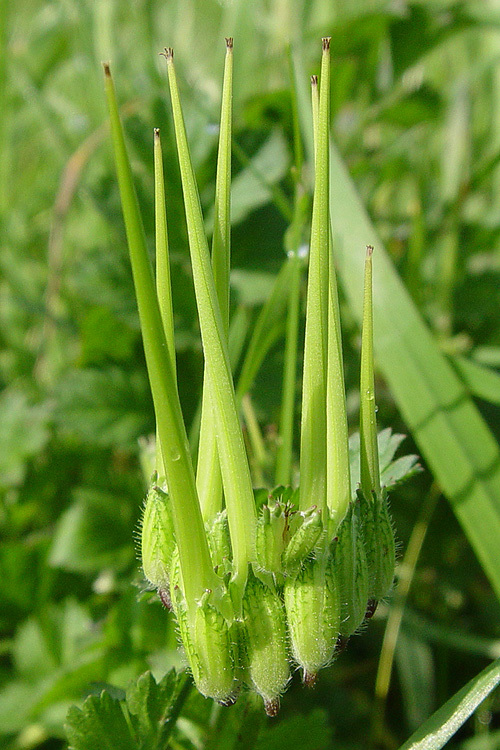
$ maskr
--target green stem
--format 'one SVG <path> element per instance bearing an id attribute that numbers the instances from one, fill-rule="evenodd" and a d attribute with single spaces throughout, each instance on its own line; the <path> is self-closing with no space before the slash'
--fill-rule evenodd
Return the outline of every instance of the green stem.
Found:
<path id="1" fill-rule="evenodd" d="M 157 299 L 152 268 L 149 260 L 141 217 L 117 106 L 116 97 L 109 66 L 105 64 L 105 85 L 108 102 L 116 166 L 139 313 L 148 373 L 150 381 L 169 491 L 172 503 L 174 522 L 187 605 L 192 615 L 196 602 L 206 589 L 218 585 L 218 580 L 213 571 L 196 489 L 193 470 L 175 381 Z"/>
<path id="2" fill-rule="evenodd" d="M 155 228 L 156 250 L 156 288 L 159 307 L 173 376 L 176 381 L 176 363 L 171 282 L 166 211 L 162 152 L 159 128 L 155 128 L 154 133 L 154 172 L 155 194 Z M 164 476 L 164 467 L 159 436 L 157 429 L 156 452 L 156 470 L 160 477 Z"/>
<path id="3" fill-rule="evenodd" d="M 304 211 L 307 200 L 301 181 L 302 177 L 303 155 L 296 88 L 294 84 L 293 63 L 289 47 L 288 52 L 291 86 L 294 155 L 294 168 L 293 173 L 295 180 L 294 205 L 294 215 L 288 234 L 290 241 L 286 246 L 288 256 L 287 263 L 291 267 L 284 357 L 283 382 L 280 421 L 280 440 L 277 456 L 275 481 L 276 485 L 290 485 L 292 480 L 293 434 L 297 372 L 298 338 L 300 307 L 300 296 L 303 262 L 299 253 L 305 224 Z"/>
<path id="4" fill-rule="evenodd" d="M 297 359 L 300 306 L 300 292 L 303 262 L 297 252 L 288 258 L 287 262 L 291 267 L 286 336 L 284 357 L 283 386 L 280 422 L 280 443 L 278 451 L 275 481 L 276 485 L 287 485 L 291 483 L 292 477 L 293 427 L 294 421 L 297 372 Z"/>
<path id="5" fill-rule="evenodd" d="M 330 215 L 328 210 L 329 243 L 328 260 L 328 340 L 326 396 L 326 416 L 327 504 L 337 527 L 341 522 L 347 510 L 351 495 L 347 413 L 346 409 L 341 330 L 337 283 L 333 255 L 333 241 L 331 228 Z M 314 147 L 316 153 L 319 126 L 319 103 L 317 79 L 314 75 L 311 79 Z"/>
<path id="6" fill-rule="evenodd" d="M 329 109 L 330 63 L 329 39 L 324 39 L 321 69 L 320 94 L 316 148 L 315 178 L 310 247 L 304 358 L 300 471 L 300 507 L 304 510 L 314 505 L 323 510 L 327 508 L 326 465 L 326 403 L 328 303 L 329 235 Z"/>
<path id="7" fill-rule="evenodd" d="M 373 312 L 372 289 L 372 259 L 373 247 L 367 246 L 365 269 L 363 315 L 360 384 L 360 478 L 361 488 L 367 497 L 371 497 L 372 493 L 380 494 L 380 477 L 377 434 L 373 356 Z"/>
<path id="8" fill-rule="evenodd" d="M 237 604 L 243 594 L 248 571 L 248 564 L 254 557 L 254 546 L 256 513 L 248 461 L 238 415 L 225 332 L 217 297 L 197 187 L 186 135 L 173 60 L 173 51 L 169 49 L 165 50 L 185 206 L 194 281 L 203 346 L 211 387 L 211 396 L 226 503 L 233 555 L 233 583 L 232 590 Z"/>
<path id="9" fill-rule="evenodd" d="M 264 441 L 251 399 L 248 392 L 243 397 L 241 403 L 242 414 L 244 418 L 251 450 L 251 457 L 253 453 L 253 460 L 251 460 L 254 482 L 257 487 L 262 487 L 264 484 L 263 469 L 267 463 L 267 455 Z"/>

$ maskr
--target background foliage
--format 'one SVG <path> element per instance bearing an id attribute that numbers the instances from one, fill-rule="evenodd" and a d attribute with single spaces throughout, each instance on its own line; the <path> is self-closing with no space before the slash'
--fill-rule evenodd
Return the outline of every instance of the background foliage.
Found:
<path id="1" fill-rule="evenodd" d="M 283 261 L 291 197 L 292 129 L 287 41 L 301 60 L 305 79 L 318 68 L 320 36 L 332 35 L 332 133 L 361 199 L 402 280 L 436 340 L 497 440 L 499 435 L 500 374 L 500 5 L 494 0 L 478 2 L 350 0 L 155 1 L 20 0 L 0 3 L 0 468 L 0 744 L 8 748 L 66 748 L 63 724 L 69 707 L 109 685 L 109 721 L 116 717 L 116 700 L 125 697 L 139 723 L 144 696 L 171 697 L 182 685 L 129 682 L 150 669 L 158 682 L 169 667 L 181 665 L 171 622 L 143 585 L 132 541 L 144 492 L 138 440 L 154 428 L 105 111 L 100 60 L 112 61 L 149 240 L 152 246 L 152 127 L 162 127 L 173 270 L 179 381 L 186 420 L 191 423 L 197 410 L 202 362 L 163 64 L 158 52 L 166 45 L 174 47 L 191 145 L 204 207 L 212 202 L 224 35 L 235 37 L 235 122 L 232 295 L 243 329 L 253 321 Z M 408 566 L 401 567 L 398 593 L 331 669 L 323 672 L 314 693 L 293 685 L 277 722 L 262 721 L 257 747 L 282 748 L 292 740 L 312 748 L 366 748 L 370 725 L 372 746 L 397 747 L 433 712 L 500 653 L 500 609 L 491 568 L 487 577 L 477 558 L 500 545 L 492 524 L 478 535 L 459 523 L 428 468 L 392 499 L 392 513 Z M 191 694 L 171 739 L 180 747 L 233 747 L 235 732 L 251 733 L 240 710 L 222 710 Z M 252 403 L 264 431 L 269 462 L 273 461 L 282 369 L 282 347 L 278 343 L 265 359 L 252 392 Z M 493 693 L 451 742 L 464 750 L 500 747 L 499 698 Z M 359 333 L 350 285 L 344 281 L 343 321 L 350 419 L 356 424 Z M 380 360 L 379 424 L 421 437 L 396 397 L 398 392 Z M 342 217 L 345 237 L 358 237 L 361 220 L 350 202 Z M 382 644 L 389 611 L 389 635 L 401 627 L 395 647 L 395 672 L 388 687 L 390 637 Z M 454 471 L 443 432 L 432 454 Z M 490 485 L 490 510 L 498 520 L 500 499 Z M 405 451 L 426 453 L 409 436 Z"/>

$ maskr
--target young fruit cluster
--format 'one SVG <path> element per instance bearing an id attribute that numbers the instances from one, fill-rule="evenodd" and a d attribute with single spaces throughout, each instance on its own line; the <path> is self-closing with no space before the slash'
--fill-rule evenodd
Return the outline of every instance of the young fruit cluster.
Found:
<path id="1" fill-rule="evenodd" d="M 283 411 L 282 440 L 288 447 L 277 471 L 277 486 L 262 503 L 253 489 L 247 453 L 240 424 L 241 387 L 235 390 L 228 349 L 229 289 L 232 40 L 228 39 L 223 88 L 212 246 L 210 254 L 182 113 L 171 49 L 165 50 L 194 282 L 205 362 L 201 415 L 196 472 L 190 452 L 178 396 L 162 158 L 159 131 L 154 132 L 156 250 L 156 280 L 150 263 L 109 66 L 104 67 L 116 164 L 157 427 L 156 469 L 145 503 L 141 535 L 141 552 L 144 575 L 173 614 L 194 681 L 201 693 L 223 704 L 233 703 L 243 685 L 262 695 L 267 713 L 275 716 L 294 665 L 302 670 L 304 682 L 312 685 L 319 669 L 329 664 L 393 584 L 395 549 L 379 455 L 374 396 L 372 297 L 372 247 L 366 253 L 360 391 L 360 426 L 357 456 L 349 447 L 338 301 L 329 210 L 329 130 L 330 84 L 329 39 L 323 39 L 320 88 L 316 76 L 312 80 L 314 182 L 307 287 L 300 450 L 300 485 L 296 490 L 284 485 L 290 484 L 293 400 Z M 289 235 L 294 243 L 276 283 L 289 294 L 284 392 L 293 395 L 296 376 L 293 354 L 297 337 L 302 259 L 298 251 L 303 231 L 303 180 L 299 163 L 296 167 L 295 217 Z M 385 467 L 400 441 L 385 431 Z M 253 339 L 248 346 L 249 367 L 241 372 L 255 371 Z M 353 466 L 359 466 L 358 490 L 351 492 Z"/>
<path id="2" fill-rule="evenodd" d="M 230 537 L 226 510 L 220 511 L 206 528 L 214 571 L 218 579 L 219 599 L 225 600 L 226 617 L 221 606 L 211 602 L 212 591 L 207 590 L 197 603 L 194 621 L 190 621 L 176 546 L 170 498 L 155 482 L 147 494 L 142 524 L 141 547 L 143 571 L 150 584 L 157 589 L 162 602 L 176 615 L 180 636 L 194 680 L 200 692 L 224 704 L 234 703 L 242 686 L 249 686 L 262 696 L 267 714 L 275 716 L 294 665 L 301 668 L 304 684 L 313 685 L 318 671 L 332 662 L 364 621 L 372 616 L 379 600 L 386 596 L 392 584 L 395 565 L 395 542 L 387 507 L 387 493 L 385 489 L 367 496 L 360 488 L 350 503 L 344 518 L 338 527 L 327 508 L 325 515 L 316 506 L 300 512 L 297 503 L 298 490 L 279 486 L 259 508 L 254 541 L 255 557 L 249 571 L 240 611 L 237 616 L 231 603 L 230 587 L 232 570 Z"/>

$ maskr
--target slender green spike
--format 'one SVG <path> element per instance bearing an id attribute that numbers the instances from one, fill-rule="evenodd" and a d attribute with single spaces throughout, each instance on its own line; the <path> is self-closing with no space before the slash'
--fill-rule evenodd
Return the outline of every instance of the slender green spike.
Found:
<path id="1" fill-rule="evenodd" d="M 348 427 L 346 404 L 339 306 L 336 275 L 334 265 L 331 229 L 329 235 L 329 262 L 328 327 L 328 352 L 326 412 L 327 418 L 327 503 L 335 526 L 339 525 L 346 514 L 351 497 Z"/>
<path id="2" fill-rule="evenodd" d="M 293 219 L 285 237 L 285 247 L 288 256 L 287 262 L 291 267 L 291 275 L 288 296 L 288 304 L 284 358 L 279 434 L 280 438 L 277 454 L 275 484 L 289 484 L 292 480 L 292 458 L 296 392 L 298 347 L 298 336 L 300 312 L 300 298 L 302 275 L 304 264 L 301 252 L 302 238 L 306 222 L 305 215 L 309 206 L 308 197 L 305 192 L 302 183 L 303 152 L 301 138 L 296 91 L 293 82 L 293 66 L 289 47 L 288 53 L 290 70 L 294 155 L 294 166 L 292 173 L 295 182 Z"/>
<path id="3" fill-rule="evenodd" d="M 300 506 L 303 511 L 313 505 L 326 512 L 327 503 L 326 468 L 326 399 L 328 324 L 328 274 L 324 270 L 329 268 L 329 115 L 330 65 L 329 38 L 324 38 L 323 42 L 316 151 L 315 178 L 310 247 L 304 358 L 300 466 L 301 470 L 300 489 Z"/>
<path id="4" fill-rule="evenodd" d="M 317 136 L 318 131 L 319 109 L 319 100 L 318 75 L 311 75 L 311 98 L 312 110 L 313 132 L 313 136 L 314 148 L 316 148 Z"/>
<path id="5" fill-rule="evenodd" d="M 143 337 L 143 341 L 163 456 L 183 577 L 185 582 L 185 592 L 188 603 L 193 605 L 206 589 L 212 589 L 218 585 L 218 580 L 212 569 L 208 546 L 195 485 L 194 474 L 174 376 L 157 299 L 153 273 L 147 250 L 142 222 L 120 120 L 114 87 L 109 66 L 104 65 L 105 86 L 110 116 L 111 131 L 124 218 Z"/>
<path id="6" fill-rule="evenodd" d="M 340 317 L 336 276 L 333 255 L 333 243 L 329 211 L 328 214 L 329 245 L 328 254 L 328 334 L 327 351 L 326 412 L 327 425 L 326 440 L 327 474 L 327 501 L 334 528 L 340 524 L 347 510 L 351 496 L 347 416 L 345 395 Z M 311 82 L 314 146 L 316 157 L 319 123 L 319 99 L 317 77 L 312 75 Z"/>
<path id="7" fill-rule="evenodd" d="M 156 252 L 156 286 L 159 306 L 170 360 L 174 377 L 177 380 L 175 362 L 176 362 L 171 281 L 166 210 L 162 151 L 160 133 L 159 128 L 154 129 L 154 173 L 155 195 L 155 230 Z"/>
<path id="8" fill-rule="evenodd" d="M 295 410 L 298 334 L 300 310 L 300 297 L 303 263 L 297 248 L 286 261 L 291 267 L 291 274 L 289 292 L 283 374 L 283 389 L 280 419 L 280 443 L 277 456 L 275 481 L 276 485 L 290 483 L 292 479 L 292 465 L 293 433 Z"/>
<path id="9" fill-rule="evenodd" d="M 155 229 L 156 251 L 156 287 L 159 306 L 173 375 L 176 380 L 176 363 L 171 284 L 166 211 L 162 152 L 159 128 L 154 128 L 154 173 L 155 195 Z M 160 477 L 165 475 L 159 437 L 157 433 L 156 446 L 156 469 Z"/>
<path id="10" fill-rule="evenodd" d="M 380 478 L 377 433 L 375 396 L 374 387 L 373 338 L 372 264 L 373 247 L 367 246 L 365 269 L 361 361 L 360 384 L 360 480 L 361 488 L 368 499 L 372 496 L 372 492 L 380 496 Z"/>
<path id="11" fill-rule="evenodd" d="M 226 53 L 223 84 L 215 195 L 214 227 L 212 242 L 212 264 L 214 279 L 224 330 L 227 336 L 229 324 L 230 221 L 231 150 L 232 112 L 233 42 L 229 37 L 226 41 Z M 210 396 L 210 381 L 207 367 L 205 364 L 197 471 L 197 484 L 203 515 L 206 520 L 213 518 L 222 509 L 222 483 L 214 421 Z"/>
<path id="12" fill-rule="evenodd" d="M 254 557 L 254 545 L 256 513 L 248 461 L 238 415 L 225 332 L 217 298 L 197 187 L 186 136 L 173 59 L 173 50 L 165 50 L 185 206 L 194 281 L 204 352 L 211 384 L 211 398 L 214 417 L 233 554 L 234 569 L 232 591 L 238 606 L 241 602 L 248 571 L 248 564 Z"/>

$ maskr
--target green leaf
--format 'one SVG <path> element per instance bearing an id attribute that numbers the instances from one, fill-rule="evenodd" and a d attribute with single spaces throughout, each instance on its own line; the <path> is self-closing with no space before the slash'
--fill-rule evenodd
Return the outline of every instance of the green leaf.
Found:
<path id="1" fill-rule="evenodd" d="M 111 494 L 88 488 L 76 488 L 75 493 L 75 501 L 60 517 L 57 524 L 49 557 L 49 564 L 55 567 L 61 567 L 67 570 L 89 573 L 96 572 L 107 566 L 119 567 L 130 562 L 133 557 L 133 549 L 130 541 L 133 525 L 124 519 L 121 499 Z"/>
<path id="2" fill-rule="evenodd" d="M 394 454 L 406 436 L 394 433 L 390 428 L 386 428 L 378 434 L 379 465 L 381 486 L 389 490 L 396 485 L 405 481 L 419 471 L 418 456 L 411 454 L 402 456 L 393 461 Z M 349 449 L 352 491 L 355 498 L 356 488 L 360 479 L 360 433 L 354 433 L 349 440 Z"/>
<path id="3" fill-rule="evenodd" d="M 471 680 L 426 721 L 400 748 L 400 750 L 439 750 L 451 738 L 495 687 L 500 683 L 500 659 L 498 659 Z"/>
<path id="4" fill-rule="evenodd" d="M 107 691 L 103 691 L 100 696 L 90 696 L 85 700 L 82 709 L 71 707 L 68 713 L 65 727 L 71 750 L 118 750 L 138 750 L 138 746 L 132 736 L 119 701 L 111 697 Z"/>
<path id="5" fill-rule="evenodd" d="M 149 416 L 144 405 L 150 406 L 150 399 L 146 380 L 140 373 L 132 373 L 114 367 L 107 369 L 85 369 L 71 371 L 61 379 L 56 388 L 57 404 L 55 415 L 56 423 L 65 433 L 69 433 L 89 445 L 134 447 L 139 436 L 145 432 L 148 426 Z"/>
<path id="6" fill-rule="evenodd" d="M 150 672 L 145 673 L 129 686 L 126 696 L 127 706 L 133 728 L 137 738 L 139 747 L 144 750 L 163 749 L 176 718 L 175 705 L 180 693 L 186 682 L 186 676 L 171 670 L 163 678 L 160 682 L 156 683 Z"/>
<path id="7" fill-rule="evenodd" d="M 26 469 L 26 463 L 29 458 L 40 453 L 49 438 L 48 423 L 50 413 L 47 405 L 42 404 L 34 405 L 30 404 L 28 397 L 20 388 L 12 387 L 4 390 L 0 397 L 0 443 L 2 447 L 0 454 L 0 489 L 19 484 L 23 481 Z"/>

